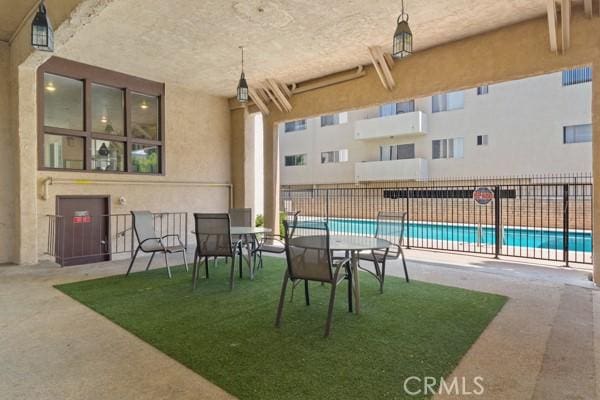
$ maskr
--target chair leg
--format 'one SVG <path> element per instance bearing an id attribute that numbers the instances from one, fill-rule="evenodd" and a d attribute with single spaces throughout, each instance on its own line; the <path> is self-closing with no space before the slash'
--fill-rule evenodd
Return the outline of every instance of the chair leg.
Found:
<path id="1" fill-rule="evenodd" d="M 186 272 L 189 272 L 189 269 L 186 255 L 186 251 L 184 250 L 182 253 L 185 266 L 186 270 Z"/>
<path id="2" fill-rule="evenodd" d="M 197 264 L 195 262 L 193 266 L 192 274 L 193 290 L 195 290 L 197 286 L 198 268 Z"/>
<path id="3" fill-rule="evenodd" d="M 232 257 L 231 267 L 230 276 L 230 290 L 233 290 L 234 284 L 235 266 L 235 253 Z"/>
<path id="4" fill-rule="evenodd" d="M 148 271 L 149 269 L 155 254 L 155 252 L 153 252 L 149 261 L 145 270 Z"/>
<path id="5" fill-rule="evenodd" d="M 276 327 L 280 327 L 281 323 L 281 320 L 285 298 L 286 291 L 289 279 L 289 275 L 287 269 L 286 270 L 283 279 L 281 292 L 278 306 L 275 324 Z"/>
<path id="6" fill-rule="evenodd" d="M 206 279 L 210 278 L 209 277 L 209 272 L 208 257 L 205 257 L 205 265 Z"/>
<path id="7" fill-rule="evenodd" d="M 402 259 L 405 276 L 406 282 L 408 283 L 410 282 L 408 273 L 407 269 L 407 265 L 405 259 L 404 253 L 403 252 L 401 248 L 400 251 Z"/>
<path id="8" fill-rule="evenodd" d="M 243 260 L 242 261 L 243 250 L 242 243 L 240 242 L 238 250 L 239 250 L 239 276 L 241 280 L 243 277 L 243 264 L 242 266 Z"/>
<path id="9" fill-rule="evenodd" d="M 165 262 L 169 278 L 170 280 L 172 277 L 172 275 L 170 267 L 168 263 L 168 257 L 167 252 L 164 252 L 164 254 Z"/>
<path id="10" fill-rule="evenodd" d="M 306 305 L 309 306 L 310 304 L 309 289 L 309 285 L 308 280 L 306 280 L 304 281 L 305 285 L 305 297 Z"/>
<path id="11" fill-rule="evenodd" d="M 126 276 L 128 276 L 131 270 L 138 253 L 140 247 L 138 246 L 133 256 L 127 271 L 126 274 Z"/>
<path id="12" fill-rule="evenodd" d="M 328 309 L 328 313 L 324 336 L 327 337 L 330 335 L 331 329 L 332 324 L 333 310 L 337 285 L 338 284 L 332 283 L 332 287 L 330 297 L 329 305 Z"/>
<path id="13" fill-rule="evenodd" d="M 385 274 L 386 262 L 385 257 L 382 262 L 381 268 L 380 287 L 380 293 L 382 294 L 383 292 L 385 276 Z"/>

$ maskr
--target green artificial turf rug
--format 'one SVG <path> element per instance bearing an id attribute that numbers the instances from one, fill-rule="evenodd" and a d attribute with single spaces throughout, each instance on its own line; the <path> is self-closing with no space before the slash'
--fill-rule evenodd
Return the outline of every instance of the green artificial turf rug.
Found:
<path id="1" fill-rule="evenodd" d="M 369 274 L 361 273 L 361 315 L 349 314 L 347 306 L 347 283 L 343 281 L 337 292 L 331 337 L 323 338 L 330 286 L 310 283 L 311 305 L 305 306 L 303 285 L 296 289 L 293 301 L 289 302 L 290 286 L 284 308 L 282 328 L 276 329 L 274 325 L 284 267 L 284 259 L 265 257 L 264 268 L 257 273 L 254 281 L 236 279 L 236 287 L 230 292 L 228 282 L 229 266 L 223 261 L 211 269 L 210 280 L 200 279 L 196 291 L 191 290 L 191 273 L 180 267 L 173 269 L 173 279 L 169 280 L 164 268 L 132 274 L 128 277 L 116 276 L 55 286 L 61 291 L 109 319 L 240 399 L 414 399 L 426 397 L 412 396 L 404 391 L 404 381 L 409 377 L 447 377 L 463 356 L 506 302 L 506 297 L 414 281 L 407 283 L 401 278 L 387 276 L 383 295 L 379 293 L 377 282 Z"/>

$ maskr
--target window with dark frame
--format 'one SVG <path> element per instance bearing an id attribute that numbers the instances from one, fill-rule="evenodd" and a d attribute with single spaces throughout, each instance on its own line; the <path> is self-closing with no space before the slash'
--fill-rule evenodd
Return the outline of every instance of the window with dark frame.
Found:
<path id="1" fill-rule="evenodd" d="M 563 126 L 563 143 L 566 144 L 581 143 L 592 142 L 592 124 L 580 124 L 582 125 Z"/>
<path id="2" fill-rule="evenodd" d="M 284 165 L 287 166 L 302 166 L 306 165 L 306 159 L 305 161 L 306 154 L 297 154 L 295 155 L 289 155 L 285 156 L 284 161 Z"/>
<path id="3" fill-rule="evenodd" d="M 487 146 L 488 144 L 488 135 L 477 135 L 477 146 Z"/>
<path id="4" fill-rule="evenodd" d="M 487 85 L 482 85 L 477 88 L 477 94 L 478 96 L 483 95 L 485 95 L 489 93 L 489 86 Z"/>
<path id="5" fill-rule="evenodd" d="M 38 91 L 39 169 L 65 170 L 116 173 L 164 174 L 164 85 L 159 83 L 59 58 L 53 57 L 39 68 Z"/>

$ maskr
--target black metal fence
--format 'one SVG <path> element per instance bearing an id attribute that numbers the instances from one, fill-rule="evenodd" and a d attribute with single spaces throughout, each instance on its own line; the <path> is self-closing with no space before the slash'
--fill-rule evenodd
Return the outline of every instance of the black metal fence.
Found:
<path id="1" fill-rule="evenodd" d="M 592 263 L 592 185 L 590 176 L 577 175 L 568 177 L 505 178 L 452 181 L 413 182 L 413 186 L 403 186 L 389 182 L 378 185 L 344 185 L 319 188 L 281 188 L 281 209 L 285 211 L 300 211 L 303 219 L 327 219 L 331 230 L 339 234 L 374 235 L 378 211 L 406 212 L 408 217 L 404 244 L 408 247 L 540 259 L 571 263 Z M 480 193 L 489 193 L 487 205 L 484 197 L 476 202 L 473 195 L 476 190 Z"/>
<path id="2" fill-rule="evenodd" d="M 47 249 L 45 254 L 54 257 L 56 262 L 63 266 L 89 262 L 89 260 L 101 261 L 103 259 L 109 259 L 117 255 L 131 255 L 137 245 L 137 240 L 133 231 L 131 214 L 105 214 L 107 215 L 90 216 L 80 221 L 67 221 L 64 215 L 47 215 Z M 157 234 L 161 237 L 166 235 L 175 234 L 179 235 L 186 248 L 188 247 L 188 217 L 186 212 L 176 212 L 172 213 L 154 213 L 154 227 Z M 178 244 L 176 237 L 166 237 L 165 244 L 169 246 Z"/>

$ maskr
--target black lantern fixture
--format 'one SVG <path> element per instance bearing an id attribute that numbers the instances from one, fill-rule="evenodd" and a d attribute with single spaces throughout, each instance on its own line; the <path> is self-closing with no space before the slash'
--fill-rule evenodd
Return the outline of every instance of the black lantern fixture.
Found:
<path id="1" fill-rule="evenodd" d="M 39 4 L 38 10 L 32 22 L 31 35 L 32 46 L 38 50 L 47 51 L 53 51 L 54 47 L 54 43 L 53 30 L 49 19 L 47 15 L 46 8 L 43 0 Z"/>
<path id="2" fill-rule="evenodd" d="M 240 46 L 240 47 L 242 54 L 242 70 L 240 78 L 237 89 L 237 99 L 240 103 L 244 103 L 248 102 L 248 86 L 245 78 L 244 69 L 244 50 L 243 46 Z"/>
<path id="3" fill-rule="evenodd" d="M 393 49 L 392 56 L 395 58 L 404 58 L 412 54 L 412 46 L 413 42 L 412 37 L 412 33 L 408 24 L 409 16 L 404 10 L 404 0 L 402 0 L 402 11 L 400 15 L 397 20 L 397 27 L 394 35 L 393 42 Z"/>

